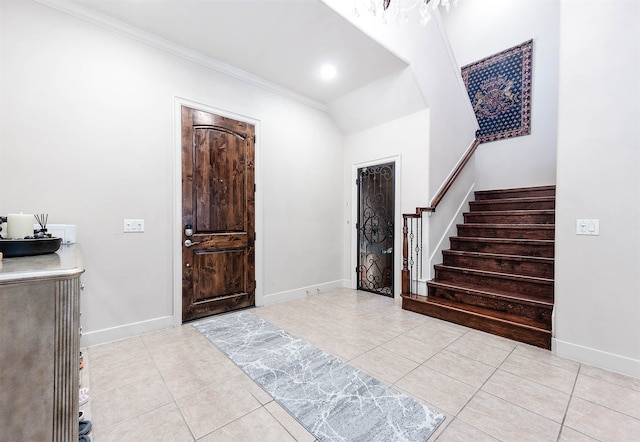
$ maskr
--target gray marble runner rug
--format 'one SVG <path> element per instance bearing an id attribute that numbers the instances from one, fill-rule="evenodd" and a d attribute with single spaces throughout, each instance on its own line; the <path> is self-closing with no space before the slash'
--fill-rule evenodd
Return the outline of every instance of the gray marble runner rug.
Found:
<path id="1" fill-rule="evenodd" d="M 249 312 L 244 312 L 226 314 L 194 325 L 200 332 L 231 359 L 320 441 L 425 441 L 446 417 L 332 356 Z"/>

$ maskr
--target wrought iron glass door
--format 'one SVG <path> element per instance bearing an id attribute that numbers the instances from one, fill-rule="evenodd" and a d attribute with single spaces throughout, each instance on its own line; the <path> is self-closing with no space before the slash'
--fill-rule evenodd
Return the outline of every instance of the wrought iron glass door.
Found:
<path id="1" fill-rule="evenodd" d="M 358 289 L 378 293 L 385 296 L 394 297 L 394 229 L 395 183 L 394 163 L 387 163 L 358 169 L 358 219 L 356 227 L 358 232 L 358 261 L 357 270 Z"/>

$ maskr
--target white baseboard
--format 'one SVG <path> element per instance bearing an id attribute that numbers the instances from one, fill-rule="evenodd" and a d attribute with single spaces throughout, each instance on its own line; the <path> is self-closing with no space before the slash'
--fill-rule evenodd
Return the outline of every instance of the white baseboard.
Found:
<path id="1" fill-rule="evenodd" d="M 172 315 L 149 320 L 106 329 L 83 333 L 81 340 L 81 347 L 83 348 L 110 342 L 176 326 Z M 335 281 L 313 285 L 283 292 L 265 295 L 262 297 L 263 305 L 268 305 L 280 302 L 304 297 L 308 295 L 320 293 L 340 288 L 349 288 L 351 282 L 348 280 L 337 280 Z"/>
<path id="2" fill-rule="evenodd" d="M 630 358 L 571 343 L 566 342 L 553 338 L 552 341 L 552 351 L 559 356 L 564 357 L 601 368 L 637 378 L 640 378 L 640 360 Z"/>
<path id="3" fill-rule="evenodd" d="M 277 293 L 263 295 L 263 305 L 269 305 L 281 302 L 305 297 L 309 295 L 320 293 L 340 288 L 349 288 L 351 283 L 349 280 L 337 280 L 335 281 L 318 284 Z"/>
<path id="4" fill-rule="evenodd" d="M 421 279 L 413 280 L 411 282 L 411 289 L 412 293 L 414 293 L 418 295 L 426 296 L 428 291 L 427 283 L 428 281 L 427 279 L 419 278 Z"/>
<path id="5" fill-rule="evenodd" d="M 81 339 L 81 347 L 83 348 L 106 343 L 147 333 L 173 327 L 173 316 L 167 316 L 125 325 L 106 329 L 83 333 Z"/>

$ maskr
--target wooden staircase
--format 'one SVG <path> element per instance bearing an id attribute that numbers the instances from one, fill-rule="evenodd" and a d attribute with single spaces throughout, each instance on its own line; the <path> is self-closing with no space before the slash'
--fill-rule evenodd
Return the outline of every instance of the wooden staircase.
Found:
<path id="1" fill-rule="evenodd" d="M 470 202 L 470 212 L 464 214 L 464 224 L 458 224 L 458 236 L 450 237 L 451 249 L 443 251 L 443 263 L 435 266 L 435 278 L 427 283 L 429 296 L 403 294 L 403 308 L 519 341 L 549 349 L 551 345 L 551 320 L 554 297 L 554 260 L 555 186 L 536 187 L 475 192 L 475 201 Z"/>

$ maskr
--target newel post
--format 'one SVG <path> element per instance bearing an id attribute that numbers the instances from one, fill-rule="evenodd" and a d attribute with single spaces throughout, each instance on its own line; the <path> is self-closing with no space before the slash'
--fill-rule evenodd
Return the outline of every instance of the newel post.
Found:
<path id="1" fill-rule="evenodd" d="M 403 237 L 402 260 L 402 295 L 410 295 L 410 272 L 408 266 L 408 255 L 409 251 L 408 240 L 408 217 L 403 216 Z"/>

